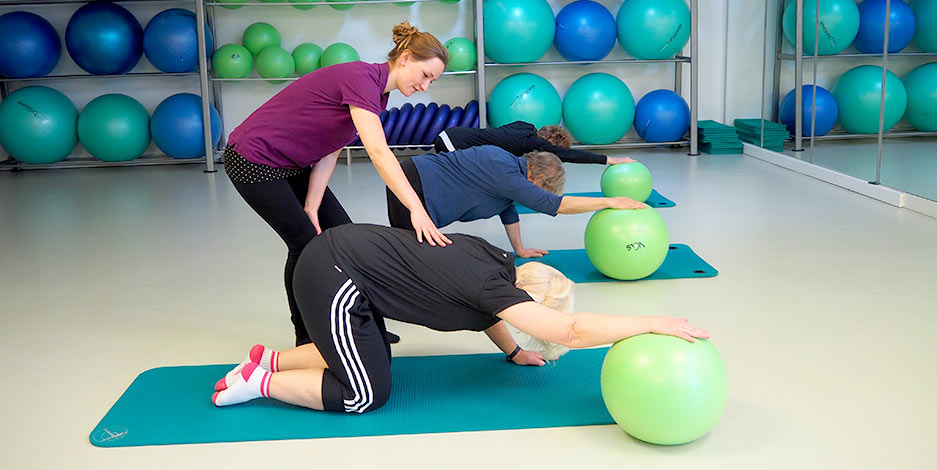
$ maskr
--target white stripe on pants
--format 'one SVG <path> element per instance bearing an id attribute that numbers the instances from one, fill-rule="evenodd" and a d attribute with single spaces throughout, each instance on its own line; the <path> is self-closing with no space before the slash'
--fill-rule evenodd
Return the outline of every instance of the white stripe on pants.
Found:
<path id="1" fill-rule="evenodd" d="M 373 403 L 373 393 L 368 375 L 359 355 L 354 341 L 349 310 L 354 304 L 359 294 L 357 288 L 349 278 L 340 288 L 333 299 L 330 314 L 330 321 L 332 337 L 335 349 L 346 371 L 349 383 L 355 395 L 352 400 L 344 400 L 346 412 L 362 412 Z"/>

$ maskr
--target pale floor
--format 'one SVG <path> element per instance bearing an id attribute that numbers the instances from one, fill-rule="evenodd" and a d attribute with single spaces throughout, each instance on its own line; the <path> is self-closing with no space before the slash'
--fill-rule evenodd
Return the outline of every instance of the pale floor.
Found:
<path id="1" fill-rule="evenodd" d="M 658 447 L 633 440 L 615 426 L 103 449 L 87 442 L 90 431 L 138 373 L 157 366 L 237 362 L 254 342 L 284 349 L 293 341 L 281 279 L 285 248 L 275 234 L 238 197 L 223 172 L 205 175 L 196 166 L 39 171 L 0 174 L 0 350 L 3 399 L 0 403 L 0 468 L 37 468 L 410 468 L 499 469 L 556 468 L 728 469 L 775 468 L 934 468 L 937 374 L 937 220 L 888 205 L 745 156 L 697 156 L 659 151 L 634 154 L 651 168 L 658 190 L 678 204 L 662 211 L 674 243 L 687 243 L 721 272 L 714 278 L 578 285 L 577 309 L 616 314 L 667 314 L 685 316 L 710 330 L 729 373 L 729 400 L 722 418 L 708 435 L 686 446 Z M 385 222 L 383 187 L 370 163 L 337 167 L 331 186 L 357 222 Z M 393 348 L 396 355 L 454 354 L 495 351 L 482 333 L 440 333 L 398 323 L 391 326 L 404 340 Z M 528 247 L 579 248 L 587 215 L 550 217 L 529 214 L 521 220 Z M 602 166 L 570 165 L 568 191 L 596 191 Z M 453 227 L 507 247 L 507 239 L 496 219 Z"/>

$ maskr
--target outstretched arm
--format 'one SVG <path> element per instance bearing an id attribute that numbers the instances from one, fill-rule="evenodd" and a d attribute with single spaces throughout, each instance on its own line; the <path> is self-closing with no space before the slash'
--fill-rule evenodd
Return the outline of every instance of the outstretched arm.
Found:
<path id="1" fill-rule="evenodd" d="M 642 209 L 647 207 L 644 203 L 624 196 L 611 198 L 605 197 L 563 196 L 558 211 L 561 214 L 575 214 L 585 212 L 595 211 L 607 208 L 620 209 Z"/>
<path id="2" fill-rule="evenodd" d="M 485 331 L 486 335 L 491 339 L 493 343 L 501 349 L 506 355 L 510 355 L 518 346 L 508 330 L 504 321 L 500 321 Z M 521 350 L 513 357 L 512 362 L 518 365 L 534 365 L 541 366 L 545 364 L 541 352 Z"/>

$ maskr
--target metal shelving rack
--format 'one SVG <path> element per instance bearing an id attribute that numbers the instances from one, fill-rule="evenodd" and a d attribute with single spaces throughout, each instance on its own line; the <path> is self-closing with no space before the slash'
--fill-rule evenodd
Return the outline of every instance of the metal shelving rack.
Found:
<path id="1" fill-rule="evenodd" d="M 207 57 L 201 52 L 205 50 L 205 15 L 200 0 L 194 0 L 196 11 L 200 68 L 198 72 L 180 73 L 148 72 L 130 73 L 118 75 L 96 75 L 88 73 L 76 74 L 50 75 L 42 77 L 20 78 L 10 78 L 0 77 L 0 100 L 9 94 L 9 83 L 14 82 L 80 80 L 103 78 L 124 78 L 131 79 L 199 76 L 203 108 L 203 120 L 206 131 L 204 135 L 207 155 L 211 155 L 210 116 L 208 112 L 210 104 L 207 98 Z M 182 164 L 205 163 L 205 172 L 214 172 L 214 159 L 208 158 L 176 159 L 163 154 L 145 154 L 133 160 L 124 162 L 106 162 L 91 158 L 71 158 L 48 164 L 25 164 L 17 161 L 9 154 L 5 160 L 0 161 L 0 170 L 15 171 L 30 169 L 88 168 L 97 167 L 171 165 Z M 19 0 L 15 1 L 0 1 L 0 6 L 5 7 L 89 3 L 94 0 L 49 0 L 27 1 Z M 154 1 L 169 3 L 182 3 L 187 0 L 112 0 L 121 3 L 148 3 Z M 221 103 L 217 98 L 215 94 L 215 103 Z"/>

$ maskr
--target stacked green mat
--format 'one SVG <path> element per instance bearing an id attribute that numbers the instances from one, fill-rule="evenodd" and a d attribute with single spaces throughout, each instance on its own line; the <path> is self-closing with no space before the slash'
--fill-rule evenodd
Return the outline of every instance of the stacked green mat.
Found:
<path id="1" fill-rule="evenodd" d="M 737 154 L 742 152 L 743 144 L 739 138 L 735 128 L 712 120 L 704 120 L 698 122 L 698 130 L 699 134 L 700 150 L 709 154 Z"/>
<path id="2" fill-rule="evenodd" d="M 735 119 L 734 124 L 742 140 L 776 152 L 783 152 L 784 141 L 790 138 L 790 134 L 785 125 L 767 120 L 753 119 Z M 762 136 L 764 140 L 762 145 Z"/>

